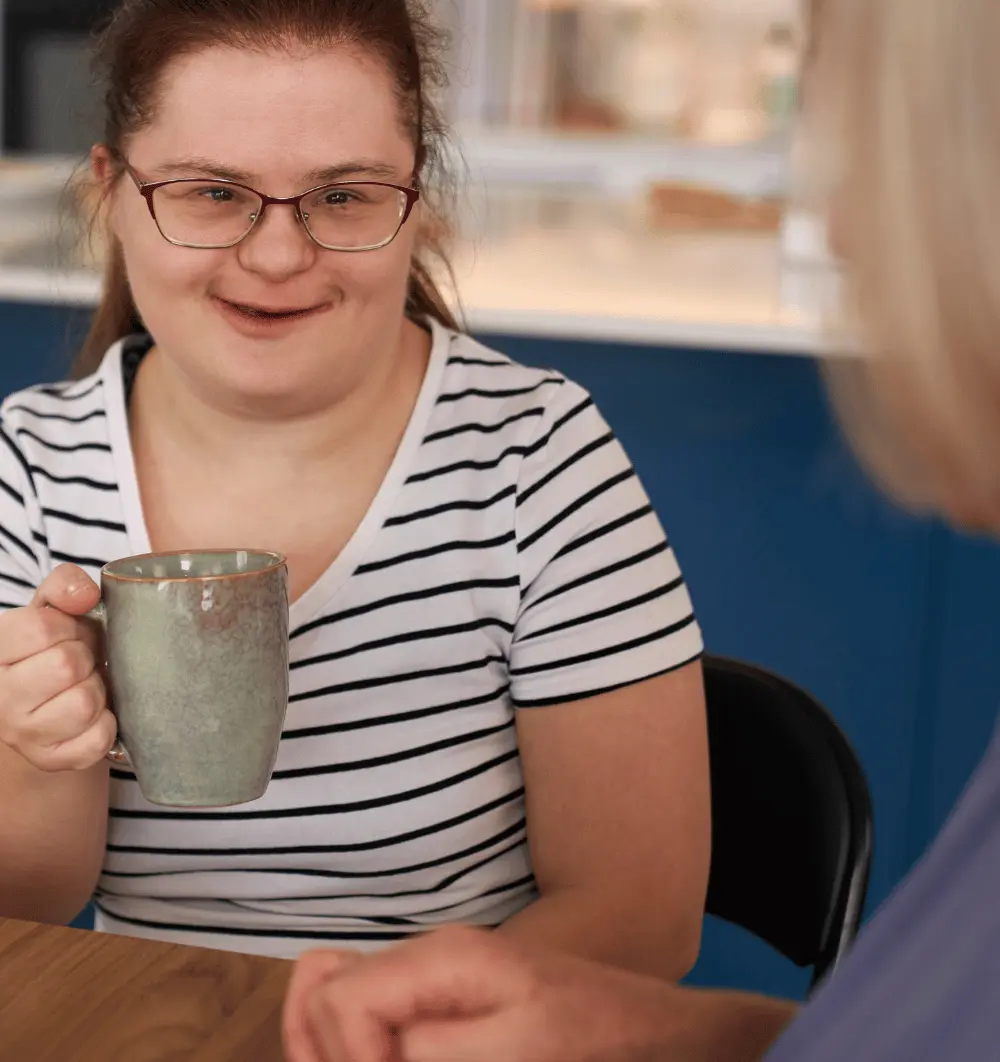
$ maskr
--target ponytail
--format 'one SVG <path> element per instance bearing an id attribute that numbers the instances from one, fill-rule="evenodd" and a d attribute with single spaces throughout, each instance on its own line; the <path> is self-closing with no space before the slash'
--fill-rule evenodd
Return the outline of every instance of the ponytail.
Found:
<path id="1" fill-rule="evenodd" d="M 415 256 L 411 265 L 405 313 L 407 317 L 417 322 L 427 319 L 434 319 L 449 330 L 460 332 L 463 328 L 436 284 L 426 263 Z"/>
<path id="2" fill-rule="evenodd" d="M 76 380 L 94 373 L 100 365 L 109 347 L 120 338 L 143 328 L 130 291 L 121 243 L 116 239 L 111 237 L 108 241 L 108 253 L 105 267 L 101 299 L 84 342 L 72 365 L 71 375 Z"/>

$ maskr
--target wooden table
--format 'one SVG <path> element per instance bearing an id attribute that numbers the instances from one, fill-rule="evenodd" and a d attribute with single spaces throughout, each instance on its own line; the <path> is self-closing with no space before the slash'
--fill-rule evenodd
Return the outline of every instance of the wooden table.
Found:
<path id="1" fill-rule="evenodd" d="M 0 1058 L 14 1062 L 281 1062 L 280 1012 L 292 964 L 285 961 L 155 942 L 100 933 L 0 919 Z"/>

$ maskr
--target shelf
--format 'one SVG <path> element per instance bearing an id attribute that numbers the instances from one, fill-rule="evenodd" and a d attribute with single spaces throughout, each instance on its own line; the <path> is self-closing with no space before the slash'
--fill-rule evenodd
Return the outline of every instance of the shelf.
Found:
<path id="1" fill-rule="evenodd" d="M 785 141 L 729 146 L 710 145 L 677 139 L 627 134 L 568 133 L 544 130 L 459 127 L 453 141 L 474 179 L 487 186 L 505 182 L 530 184 L 575 185 L 630 195 L 642 190 L 651 180 L 692 183 L 747 197 L 784 197 L 788 186 L 789 152 Z"/>

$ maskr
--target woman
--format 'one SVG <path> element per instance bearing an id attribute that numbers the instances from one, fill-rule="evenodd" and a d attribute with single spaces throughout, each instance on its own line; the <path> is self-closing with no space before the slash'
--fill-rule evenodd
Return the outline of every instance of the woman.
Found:
<path id="1" fill-rule="evenodd" d="M 99 929 L 288 957 L 319 941 L 368 948 L 449 922 L 501 927 L 503 934 L 678 978 L 694 963 L 707 876 L 709 824 L 700 636 L 671 550 L 625 455 L 584 391 L 555 373 L 522 367 L 460 335 L 430 278 L 427 241 L 442 128 L 426 92 L 437 70 L 426 18 L 402 0 L 123 0 L 100 46 L 108 81 L 106 137 L 92 158 L 112 243 L 106 291 L 79 365 L 79 382 L 24 391 L 3 404 L 0 455 L 0 664 L 0 913 L 56 922 L 72 917 L 96 890 Z M 93 580 L 102 561 L 140 552 L 253 544 L 290 557 L 292 692 L 275 776 L 263 800 L 212 813 L 150 807 L 129 773 L 106 766 L 115 728 L 82 616 L 98 596 Z"/>
<path id="2" fill-rule="evenodd" d="M 371 960 L 324 952 L 305 957 L 299 965 L 285 1012 L 289 1062 L 582 1062 L 758 1062 L 983 1062 L 997 1057 L 1000 1040 L 1000 742 L 997 738 L 934 847 L 860 937 L 854 952 L 797 1018 L 790 1003 L 745 994 L 680 988 L 565 957 L 537 956 L 472 931 L 440 933 Z M 859 333 L 872 354 L 847 377 L 834 380 L 851 430 L 871 465 L 902 498 L 951 517 L 956 523 L 1000 533 L 1000 291 L 996 258 L 1000 240 L 1000 151 L 998 145 L 1000 6 L 980 0 L 838 0 L 821 6 L 808 98 L 816 185 L 837 208 L 830 212 L 833 241 L 846 259 Z"/>

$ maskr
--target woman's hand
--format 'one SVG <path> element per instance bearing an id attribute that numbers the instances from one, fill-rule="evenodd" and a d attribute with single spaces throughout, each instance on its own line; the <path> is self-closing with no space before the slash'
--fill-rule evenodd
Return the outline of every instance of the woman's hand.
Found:
<path id="1" fill-rule="evenodd" d="M 99 588 L 79 567 L 62 564 L 41 584 L 31 605 L 0 614 L 0 740 L 38 769 L 46 772 L 87 770 L 103 759 L 115 740 L 116 722 L 107 705 L 105 686 L 95 660 L 100 636 L 93 623 L 82 619 L 100 598 Z"/>
<path id="2" fill-rule="evenodd" d="M 308 953 L 299 960 L 289 990 L 283 1019 L 287 1062 L 653 1062 L 752 1062 L 759 1060 L 795 1011 L 790 1004 L 734 993 L 714 993 L 684 988 L 573 957 L 528 950 L 498 936 L 470 929 L 446 929 L 372 956 L 326 951 Z"/>

